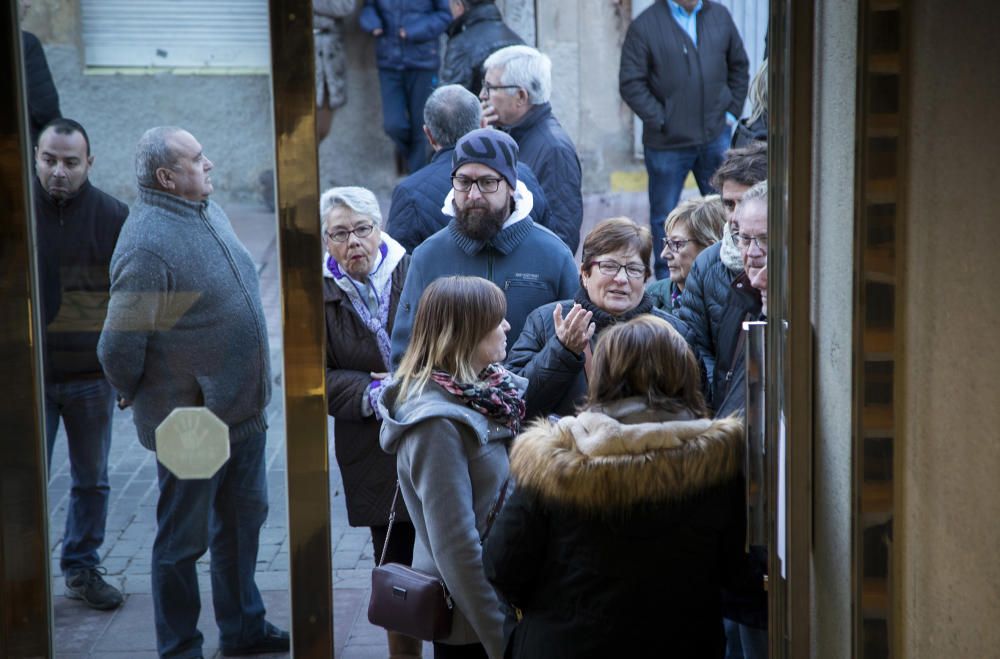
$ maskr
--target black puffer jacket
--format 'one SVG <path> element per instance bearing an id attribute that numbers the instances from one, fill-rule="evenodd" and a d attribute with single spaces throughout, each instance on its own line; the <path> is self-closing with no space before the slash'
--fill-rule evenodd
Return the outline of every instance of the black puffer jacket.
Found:
<path id="1" fill-rule="evenodd" d="M 580 229 L 582 222 L 581 166 L 573 142 L 553 114 L 549 103 L 534 106 L 517 124 L 506 129 L 519 145 L 519 160 L 529 165 L 537 177 L 545 193 L 552 217 L 549 227 L 575 253 L 580 240 Z"/>
<path id="2" fill-rule="evenodd" d="M 553 312 L 557 304 L 562 305 L 564 317 L 576 302 L 595 313 L 594 320 L 597 328 L 591 342 L 592 349 L 601 332 L 614 324 L 648 313 L 666 320 L 683 336 L 687 333 L 686 325 L 674 316 L 653 306 L 653 301 L 647 292 L 637 307 L 617 319 L 597 309 L 581 289 L 575 300 L 565 300 L 541 306 L 529 315 L 519 336 L 509 352 L 506 364 L 511 371 L 528 379 L 529 385 L 525 397 L 528 417 L 552 414 L 565 415 L 574 413 L 586 394 L 587 384 L 583 355 L 574 353 L 565 347 L 556 336 Z"/>
<path id="3" fill-rule="evenodd" d="M 507 46 L 523 44 L 523 40 L 503 22 L 499 9 L 492 2 L 471 6 L 463 15 L 453 21 L 448 30 L 449 38 L 441 76 L 442 84 L 459 84 L 478 96 L 482 86 L 483 72 L 483 64 L 487 57 L 496 51 Z"/>
<path id="4" fill-rule="evenodd" d="M 655 0 L 654 4 L 637 17 L 628 29 L 622 50 L 619 78 L 619 90 L 622 97 L 643 123 L 643 145 L 655 149 L 676 149 L 705 144 L 717 138 L 726 128 L 726 112 L 740 117 L 747 93 L 749 81 L 749 62 L 737 29 L 727 9 L 718 3 L 705 0 L 697 18 L 697 47 L 672 16 L 666 0 Z"/>
<path id="5" fill-rule="evenodd" d="M 639 399 L 627 399 L 553 423 L 539 422 L 516 439 L 511 452 L 511 475 L 517 487 L 500 513 L 485 544 L 484 565 L 486 575 L 501 596 L 524 612 L 508 643 L 508 655 L 516 659 L 590 659 L 618 657 L 637 659 L 672 657 L 723 658 L 725 649 L 720 590 L 739 581 L 743 562 L 745 516 L 741 464 L 743 432 L 738 420 L 700 420 L 685 412 L 672 413 L 647 407 Z"/>
<path id="6" fill-rule="evenodd" d="M 58 93 L 53 80 L 41 42 L 33 33 L 22 31 L 22 37 L 25 61 L 24 62 L 27 85 L 27 101 L 32 144 L 36 144 L 41 130 L 49 121 L 61 117 Z"/>
<path id="7" fill-rule="evenodd" d="M 740 336 L 744 336 L 742 325 L 744 321 L 756 320 L 761 310 L 761 300 L 759 292 L 751 286 L 749 277 L 743 272 L 731 284 L 727 303 L 721 315 L 718 331 L 718 341 L 715 356 L 715 369 L 712 385 L 711 404 L 717 417 L 724 417 L 734 413 L 744 414 L 745 409 L 745 356 Z"/>
<path id="8" fill-rule="evenodd" d="M 712 382 L 720 321 L 729 297 L 731 283 L 739 273 L 729 269 L 720 258 L 721 244 L 717 243 L 700 253 L 692 265 L 685 283 L 685 289 L 680 299 L 679 318 L 685 322 L 690 333 L 686 337 L 691 345 L 696 348 L 705 365 L 708 382 Z"/>

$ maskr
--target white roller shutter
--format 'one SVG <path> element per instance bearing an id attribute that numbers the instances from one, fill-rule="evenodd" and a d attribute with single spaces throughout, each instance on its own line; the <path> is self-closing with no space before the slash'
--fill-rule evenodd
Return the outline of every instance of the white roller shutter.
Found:
<path id="1" fill-rule="evenodd" d="M 246 68 L 265 69 L 269 67 L 268 0 L 82 0 L 81 7 L 85 60 L 88 67 Z"/>

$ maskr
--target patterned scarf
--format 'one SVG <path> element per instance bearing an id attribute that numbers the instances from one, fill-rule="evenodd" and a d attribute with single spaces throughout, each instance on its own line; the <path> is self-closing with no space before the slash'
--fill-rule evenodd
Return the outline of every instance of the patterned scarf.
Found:
<path id="1" fill-rule="evenodd" d="M 514 434 L 518 433 L 525 414 L 525 404 L 510 375 L 500 364 L 494 363 L 485 368 L 479 375 L 481 382 L 468 384 L 456 382 L 451 374 L 440 370 L 432 371 L 431 379 L 446 390 L 461 399 L 468 406 L 512 430 Z"/>
<path id="2" fill-rule="evenodd" d="M 391 340 L 387 331 L 392 279 L 387 277 L 382 284 L 382 290 L 376 290 L 374 280 L 374 270 L 361 287 L 353 278 L 340 270 L 339 265 L 333 257 L 328 256 L 327 267 L 337 281 L 345 279 L 352 286 L 348 288 L 342 287 L 362 322 L 375 337 L 378 348 L 385 364 L 390 365 Z M 384 241 L 380 246 L 381 259 L 375 270 L 377 271 L 384 265 L 388 248 Z"/>

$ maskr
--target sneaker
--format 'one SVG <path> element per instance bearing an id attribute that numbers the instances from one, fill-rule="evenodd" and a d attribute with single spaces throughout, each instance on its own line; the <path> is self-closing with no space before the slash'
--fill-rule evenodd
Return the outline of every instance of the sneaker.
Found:
<path id="1" fill-rule="evenodd" d="M 67 573 L 65 580 L 66 588 L 66 596 L 71 599 L 81 600 L 90 607 L 99 610 L 109 610 L 117 608 L 123 603 L 124 599 L 122 593 L 103 579 L 102 575 L 107 574 L 106 569 L 102 567 L 92 567 L 78 570 Z"/>
<path id="2" fill-rule="evenodd" d="M 269 622 L 265 622 L 265 632 L 263 637 L 250 645 L 234 648 L 222 647 L 221 652 L 223 656 L 244 656 L 260 654 L 288 652 L 290 648 L 290 638 L 289 633 L 276 627 Z"/>

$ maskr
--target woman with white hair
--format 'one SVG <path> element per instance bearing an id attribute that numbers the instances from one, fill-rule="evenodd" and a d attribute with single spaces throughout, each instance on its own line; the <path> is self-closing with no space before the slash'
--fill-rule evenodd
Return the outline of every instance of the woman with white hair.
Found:
<path id="1" fill-rule="evenodd" d="M 381 230 L 382 216 L 374 193 L 362 187 L 337 187 L 323 193 L 320 204 L 324 242 L 324 301 L 326 325 L 326 379 L 329 413 L 334 419 L 335 454 L 342 475 L 349 522 L 352 526 L 369 526 L 377 557 L 385 542 L 396 477 L 396 459 L 382 451 L 378 444 L 381 422 L 374 413 L 377 397 L 387 375 L 392 324 L 410 260 L 403 247 Z M 385 561 L 409 565 L 412 560 L 415 532 L 405 509 L 399 505 Z M 418 640 L 388 631 L 388 645 L 390 657 L 420 657 L 422 645 Z"/>

